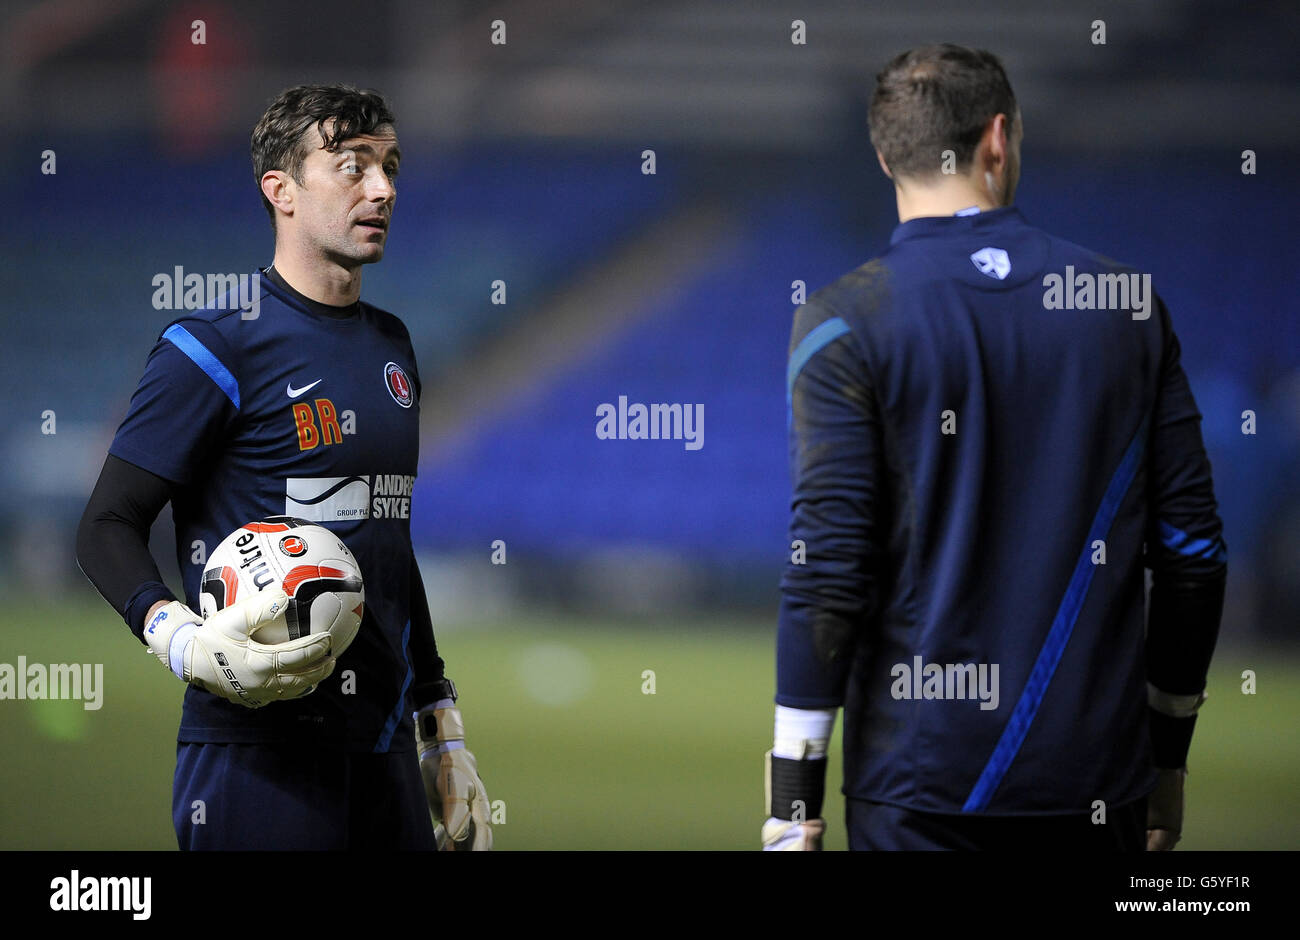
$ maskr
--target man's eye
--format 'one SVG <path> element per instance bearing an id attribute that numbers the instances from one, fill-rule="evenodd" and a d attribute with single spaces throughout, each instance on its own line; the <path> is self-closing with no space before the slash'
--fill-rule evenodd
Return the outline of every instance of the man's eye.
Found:
<path id="1" fill-rule="evenodd" d="M 344 173 L 360 173 L 360 167 L 354 163 L 350 163 L 345 165 L 341 168 Z"/>
<path id="2" fill-rule="evenodd" d="M 391 180 L 395 180 L 399 174 L 399 169 L 395 166 L 386 167 L 386 173 Z"/>

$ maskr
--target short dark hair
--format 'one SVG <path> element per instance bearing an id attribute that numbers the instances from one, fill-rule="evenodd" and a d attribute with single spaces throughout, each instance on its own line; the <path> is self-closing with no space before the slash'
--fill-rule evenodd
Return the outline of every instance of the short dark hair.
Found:
<path id="1" fill-rule="evenodd" d="M 958 172 L 968 170 L 986 123 L 1000 112 L 1008 117 L 1008 134 L 1019 119 L 1015 96 L 1000 60 L 992 53 L 947 43 L 921 46 L 898 55 L 880 71 L 868 114 L 872 146 L 879 150 L 891 174 L 924 178 L 940 172 L 943 150 L 953 150 Z"/>
<path id="2" fill-rule="evenodd" d="M 315 126 L 323 146 L 330 152 L 335 152 L 343 141 L 359 135 L 371 134 L 382 125 L 395 125 L 395 118 L 380 93 L 343 84 L 333 85 L 300 85 L 282 91 L 262 115 L 251 133 L 251 153 L 254 171 L 260 189 L 261 177 L 270 170 L 284 171 L 301 184 L 303 163 L 310 150 L 316 149 L 308 132 Z M 265 194 L 261 193 L 263 204 L 275 228 L 275 210 Z M 332 118 L 335 122 L 328 131 L 325 125 Z"/>

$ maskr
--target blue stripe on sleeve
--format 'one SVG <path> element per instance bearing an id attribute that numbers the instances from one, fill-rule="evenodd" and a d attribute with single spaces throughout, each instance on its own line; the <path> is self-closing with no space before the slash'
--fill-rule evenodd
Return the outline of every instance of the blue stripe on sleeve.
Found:
<path id="1" fill-rule="evenodd" d="M 1220 540 L 1198 539 L 1191 539 L 1187 533 L 1161 520 L 1157 522 L 1161 542 L 1165 547 L 1182 555 L 1209 560 L 1223 560 L 1226 555 Z"/>
<path id="2" fill-rule="evenodd" d="M 849 332 L 850 328 L 842 318 L 835 317 L 820 324 L 806 335 L 797 345 L 790 357 L 787 370 L 787 401 L 791 403 L 794 383 L 798 375 L 811 357 L 831 342 Z"/>
<path id="3" fill-rule="evenodd" d="M 1106 490 L 1086 538 L 1085 544 L 1042 648 L 1032 668 L 1028 681 L 994 750 L 963 807 L 963 812 L 983 812 L 1021 747 L 1063 654 L 1084 602 L 1096 568 L 1091 562 L 1092 542 L 1105 538 L 1141 464 L 1147 438 L 1148 419 L 1144 419 L 1128 447 Z"/>
<path id="4" fill-rule="evenodd" d="M 163 338 L 170 341 L 185 354 L 216 383 L 232 402 L 236 408 L 240 407 L 239 391 L 236 379 L 233 375 L 207 347 L 179 324 L 172 324 L 163 334 Z"/>

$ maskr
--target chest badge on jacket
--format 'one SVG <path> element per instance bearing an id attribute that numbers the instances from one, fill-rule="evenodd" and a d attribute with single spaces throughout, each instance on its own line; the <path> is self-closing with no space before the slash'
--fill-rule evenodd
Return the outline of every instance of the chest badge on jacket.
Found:
<path id="1" fill-rule="evenodd" d="M 414 400 L 411 382 L 401 366 L 394 362 L 389 361 L 385 367 L 385 384 L 392 398 L 403 408 L 409 408 Z"/>

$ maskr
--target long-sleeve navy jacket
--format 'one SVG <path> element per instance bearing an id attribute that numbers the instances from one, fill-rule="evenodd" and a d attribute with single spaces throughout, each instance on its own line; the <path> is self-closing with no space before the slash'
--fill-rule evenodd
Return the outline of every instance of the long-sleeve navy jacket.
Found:
<path id="1" fill-rule="evenodd" d="M 1218 609 L 1185 644 L 1191 664 L 1161 650 L 1150 664 L 1145 646 L 1144 566 L 1169 585 L 1222 581 L 1227 559 L 1197 412 L 1166 307 L 1136 271 L 1033 228 L 1014 207 L 974 214 L 914 219 L 897 226 L 888 252 L 814 294 L 795 314 L 789 369 L 792 554 L 784 572 L 777 649 L 777 704 L 800 708 L 844 707 L 845 795 L 931 812 L 1018 815 L 1091 812 L 1097 799 L 1116 807 L 1146 794 L 1155 783 L 1148 719 L 1148 678 L 1172 670 L 1183 684 L 1203 682 L 1218 625 Z M 1119 286 L 1136 289 L 1123 306 Z"/>

